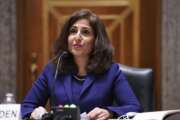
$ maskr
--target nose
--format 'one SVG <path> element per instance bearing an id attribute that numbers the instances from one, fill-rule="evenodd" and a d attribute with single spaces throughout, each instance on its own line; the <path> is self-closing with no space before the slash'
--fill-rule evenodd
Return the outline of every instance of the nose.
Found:
<path id="1" fill-rule="evenodd" d="M 77 41 L 80 41 L 82 38 L 81 32 L 79 30 L 75 36 L 75 40 Z"/>

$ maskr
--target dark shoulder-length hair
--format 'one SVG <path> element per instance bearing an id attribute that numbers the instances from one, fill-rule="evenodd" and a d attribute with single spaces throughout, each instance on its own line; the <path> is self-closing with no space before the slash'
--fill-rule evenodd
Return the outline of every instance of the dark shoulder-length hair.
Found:
<path id="1" fill-rule="evenodd" d="M 75 64 L 72 54 L 69 52 L 68 47 L 68 37 L 70 33 L 70 29 L 75 22 L 81 19 L 87 19 L 89 22 L 91 27 L 92 27 L 94 35 L 94 44 L 92 52 L 90 53 L 89 62 L 87 66 L 87 72 L 89 73 L 100 74 L 104 72 L 109 68 L 112 63 L 113 49 L 112 45 L 109 39 L 104 25 L 97 15 L 96 17 L 94 13 L 87 9 L 80 9 L 82 10 L 75 11 L 69 18 L 65 23 L 58 38 L 55 43 L 54 52 L 54 53 L 56 56 L 60 54 L 64 51 L 66 51 L 68 52 L 68 56 L 64 57 L 62 62 L 60 71 L 63 72 L 68 73 L 73 72 L 77 73 L 78 71 L 77 65 Z M 56 58 L 56 62 L 57 64 L 57 60 Z"/>

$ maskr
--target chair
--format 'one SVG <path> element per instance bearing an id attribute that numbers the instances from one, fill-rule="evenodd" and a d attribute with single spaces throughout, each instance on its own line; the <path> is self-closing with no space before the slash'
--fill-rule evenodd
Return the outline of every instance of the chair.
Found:
<path id="1" fill-rule="evenodd" d="M 151 68 L 138 68 L 125 65 L 119 63 L 121 71 L 123 72 L 131 87 L 139 101 L 142 106 L 143 111 L 145 112 L 154 110 L 154 102 L 153 85 L 153 75 L 152 77 L 153 72 Z"/>

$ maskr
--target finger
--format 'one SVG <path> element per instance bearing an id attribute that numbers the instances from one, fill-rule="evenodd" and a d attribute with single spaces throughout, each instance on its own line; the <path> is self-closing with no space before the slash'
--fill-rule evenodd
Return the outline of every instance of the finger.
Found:
<path id="1" fill-rule="evenodd" d="M 110 117 L 106 114 L 103 114 L 105 115 L 101 114 L 99 117 L 98 115 L 96 120 L 106 120 Z"/>
<path id="2" fill-rule="evenodd" d="M 109 111 L 105 109 L 101 109 L 101 114 L 100 114 L 96 117 L 99 119 L 104 119 L 102 120 L 110 118 L 110 114 L 111 115 Z"/>
<path id="3" fill-rule="evenodd" d="M 36 119 L 41 119 L 42 115 L 46 113 L 47 113 L 46 109 L 40 106 L 40 107 L 34 109 L 34 110 L 31 114 L 31 118 Z"/>
<path id="4" fill-rule="evenodd" d="M 38 114 L 38 117 L 41 118 L 42 118 L 42 116 L 46 113 L 47 113 L 46 109 L 44 107 L 40 106 L 40 108 L 39 106 L 37 110 Z"/>
<path id="5" fill-rule="evenodd" d="M 38 117 L 37 112 L 38 114 L 37 109 L 36 107 L 33 112 L 31 114 L 30 118 L 33 119 L 38 119 Z"/>
<path id="6" fill-rule="evenodd" d="M 90 112 L 92 113 L 88 113 L 88 117 L 91 119 L 95 119 L 98 115 L 98 113 L 94 112 Z"/>
<path id="7" fill-rule="evenodd" d="M 88 113 L 88 117 L 91 119 L 95 119 L 100 113 L 101 115 L 101 111 L 100 108 L 97 107 L 95 108 Z"/>
<path id="8" fill-rule="evenodd" d="M 98 115 L 98 118 L 100 118 L 108 115 L 104 114 L 106 113 L 102 113 Z"/>
<path id="9" fill-rule="evenodd" d="M 95 120 L 107 120 L 109 118 L 107 118 L 103 116 L 103 117 L 98 118 Z"/>
<path id="10" fill-rule="evenodd" d="M 40 106 L 39 108 L 38 106 L 38 111 L 42 113 L 47 113 L 46 109 L 44 107 Z"/>

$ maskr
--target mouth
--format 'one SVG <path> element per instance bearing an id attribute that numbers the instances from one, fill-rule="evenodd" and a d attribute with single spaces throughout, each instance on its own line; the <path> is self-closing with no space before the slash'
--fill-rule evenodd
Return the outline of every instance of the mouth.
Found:
<path id="1" fill-rule="evenodd" d="M 79 44 L 74 44 L 73 47 L 77 49 L 79 49 L 83 47 L 83 45 Z"/>

